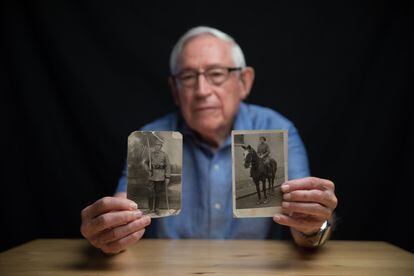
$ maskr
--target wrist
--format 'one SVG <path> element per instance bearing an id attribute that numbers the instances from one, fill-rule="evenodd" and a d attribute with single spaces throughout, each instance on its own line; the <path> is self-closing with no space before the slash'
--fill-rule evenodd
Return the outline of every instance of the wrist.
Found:
<path id="1" fill-rule="evenodd" d="M 319 227 L 320 228 L 316 228 L 312 230 L 307 231 L 303 231 L 295 230 L 297 231 L 303 236 L 308 237 L 312 237 L 316 236 L 319 232 L 321 228 Z"/>
<path id="2" fill-rule="evenodd" d="M 313 231 L 313 233 L 310 231 L 305 233 L 301 231 L 291 228 L 294 239 L 297 244 L 301 246 L 306 247 L 316 248 L 321 246 L 329 239 L 332 229 L 331 224 L 329 221 L 325 221 L 322 225 L 317 231 Z"/>

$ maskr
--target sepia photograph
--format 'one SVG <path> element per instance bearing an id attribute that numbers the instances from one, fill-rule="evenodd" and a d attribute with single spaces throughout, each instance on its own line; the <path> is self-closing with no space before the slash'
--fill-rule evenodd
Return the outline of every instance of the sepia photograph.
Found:
<path id="1" fill-rule="evenodd" d="M 180 132 L 164 131 L 134 131 L 128 138 L 128 147 L 127 164 L 128 168 L 127 187 L 127 197 L 137 203 L 140 210 L 153 218 L 162 217 L 179 214 L 181 207 L 182 165 L 182 136 Z"/>
<path id="2" fill-rule="evenodd" d="M 281 213 L 282 195 L 280 187 L 288 178 L 287 171 L 288 171 L 287 140 L 288 135 L 287 130 L 258 130 L 253 131 L 232 131 L 232 138 L 233 181 L 233 217 L 271 217 L 277 213 Z"/>

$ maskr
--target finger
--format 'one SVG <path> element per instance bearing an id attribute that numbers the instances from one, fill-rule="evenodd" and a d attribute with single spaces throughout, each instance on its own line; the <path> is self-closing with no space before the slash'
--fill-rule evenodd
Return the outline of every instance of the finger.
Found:
<path id="1" fill-rule="evenodd" d="M 327 190 L 334 191 L 334 184 L 332 181 L 324 179 L 313 177 L 305 177 L 307 178 L 303 178 L 291 180 L 284 183 L 281 187 L 281 188 L 284 194 L 285 193 L 297 190 L 312 190 L 314 189 L 323 191 Z"/>
<path id="2" fill-rule="evenodd" d="M 324 221 L 319 219 L 311 218 L 310 217 L 306 218 L 301 217 L 297 218 L 293 218 L 282 214 L 278 214 L 273 217 L 274 221 L 279 224 L 295 228 L 296 229 L 303 232 L 308 232 L 309 230 L 318 229 L 320 228 Z"/>
<path id="3" fill-rule="evenodd" d="M 332 209 L 335 209 L 337 204 L 337 200 L 335 196 L 332 192 L 317 190 L 298 190 L 287 193 L 286 192 L 283 196 L 283 200 L 291 202 L 291 201 L 300 202 L 309 202 L 318 203 Z"/>
<path id="4" fill-rule="evenodd" d="M 139 241 L 142 237 L 145 231 L 145 229 L 143 229 L 136 232 L 132 233 L 125 237 L 119 240 L 112 242 L 111 242 L 100 247 L 103 252 L 111 254 L 116 254 Z"/>
<path id="5" fill-rule="evenodd" d="M 97 242 L 101 244 L 105 244 L 111 242 L 121 239 L 133 233 L 143 229 L 148 226 L 151 222 L 151 218 L 149 216 L 145 216 L 138 219 L 130 222 L 130 223 L 105 231 L 101 234 L 99 234 L 97 238 Z"/>
<path id="6" fill-rule="evenodd" d="M 89 236 L 94 236 L 104 230 L 116 227 L 122 225 L 126 224 L 134 220 L 141 218 L 143 214 L 139 209 L 135 211 L 128 211 L 112 212 L 101 215 L 93 219 L 88 223 L 88 227 L 86 235 Z"/>
<path id="7" fill-rule="evenodd" d="M 82 219 L 85 220 L 89 219 L 94 218 L 102 214 L 113 211 L 130 210 L 135 210 L 138 208 L 137 204 L 133 201 L 125 198 L 119 197 L 105 197 L 100 199 L 91 205 L 82 210 Z"/>
<path id="8" fill-rule="evenodd" d="M 127 198 L 127 193 L 125 192 L 118 192 L 114 194 L 114 197 Z"/>
<path id="9" fill-rule="evenodd" d="M 303 218 L 307 219 L 309 216 L 309 215 L 301 213 L 293 213 L 289 216 L 296 219 L 297 218 Z"/>
<path id="10" fill-rule="evenodd" d="M 327 208 L 317 203 L 311 203 L 291 202 L 283 202 L 282 205 L 282 209 L 284 213 L 293 213 L 304 214 L 318 217 L 322 219 L 323 220 L 325 220 L 330 217 L 330 216 L 332 212 Z"/>

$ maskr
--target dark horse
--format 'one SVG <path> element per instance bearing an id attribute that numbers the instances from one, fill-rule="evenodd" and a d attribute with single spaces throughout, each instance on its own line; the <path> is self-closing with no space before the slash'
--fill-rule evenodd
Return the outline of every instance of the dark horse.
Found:
<path id="1" fill-rule="evenodd" d="M 244 150 L 244 168 L 250 168 L 250 175 L 253 179 L 254 183 L 255 183 L 258 196 L 257 205 L 262 203 L 261 199 L 260 182 L 262 182 L 262 190 L 264 194 L 264 199 L 263 203 L 265 204 L 269 201 L 267 200 L 266 187 L 266 179 L 269 183 L 269 191 L 274 192 L 274 181 L 276 173 L 277 167 L 277 162 L 273 158 L 269 158 L 268 165 L 265 165 L 262 159 L 258 155 L 256 151 L 249 145 L 247 146 L 241 146 Z"/>

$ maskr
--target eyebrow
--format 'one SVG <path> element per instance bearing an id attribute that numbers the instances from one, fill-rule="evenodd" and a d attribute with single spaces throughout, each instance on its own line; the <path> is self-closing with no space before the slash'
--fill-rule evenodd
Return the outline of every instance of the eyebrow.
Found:
<path id="1" fill-rule="evenodd" d="M 208 65 L 206 68 L 203 69 L 205 70 L 224 67 L 225 68 L 230 67 L 234 67 L 234 65 L 227 65 L 216 63 Z M 185 71 L 198 71 L 198 69 L 191 67 L 187 66 L 182 68 L 181 67 L 180 72 Z"/>

